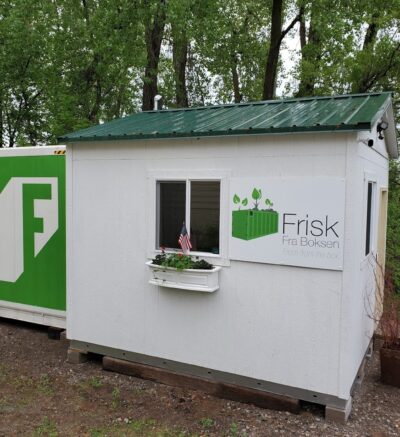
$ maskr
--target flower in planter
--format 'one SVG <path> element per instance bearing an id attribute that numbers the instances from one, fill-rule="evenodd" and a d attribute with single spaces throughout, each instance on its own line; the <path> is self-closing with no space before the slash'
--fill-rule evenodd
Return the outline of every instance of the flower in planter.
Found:
<path id="1" fill-rule="evenodd" d="M 153 264 L 162 266 L 167 267 L 176 268 L 177 270 L 192 269 L 200 269 L 209 270 L 213 269 L 213 265 L 204 260 L 202 260 L 197 257 L 193 258 L 192 256 L 181 253 L 183 252 L 167 254 L 163 251 L 162 254 L 157 255 L 152 261 Z"/>

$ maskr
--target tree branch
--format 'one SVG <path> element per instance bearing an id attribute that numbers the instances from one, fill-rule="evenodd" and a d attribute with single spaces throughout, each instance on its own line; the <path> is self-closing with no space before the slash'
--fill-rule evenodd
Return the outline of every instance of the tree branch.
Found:
<path id="1" fill-rule="evenodd" d="M 286 29 L 282 30 L 280 38 L 280 42 L 282 42 L 282 41 L 289 31 L 294 27 L 296 23 L 301 21 L 304 10 L 301 8 L 296 16 L 288 26 Z"/>

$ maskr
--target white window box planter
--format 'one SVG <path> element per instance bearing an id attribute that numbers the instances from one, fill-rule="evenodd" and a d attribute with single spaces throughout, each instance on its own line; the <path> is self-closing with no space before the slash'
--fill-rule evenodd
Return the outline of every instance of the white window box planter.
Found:
<path id="1" fill-rule="evenodd" d="M 164 287 L 194 291 L 207 292 L 209 293 L 214 292 L 219 289 L 219 270 L 221 270 L 221 266 L 214 266 L 211 270 L 191 269 L 178 270 L 170 267 L 165 267 L 153 264 L 151 260 L 145 263 L 151 270 L 151 277 L 148 283 L 155 285 Z"/>

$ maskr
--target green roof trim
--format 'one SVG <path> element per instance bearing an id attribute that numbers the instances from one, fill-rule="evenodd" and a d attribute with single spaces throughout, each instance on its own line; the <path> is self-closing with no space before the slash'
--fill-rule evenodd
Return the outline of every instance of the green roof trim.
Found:
<path id="1" fill-rule="evenodd" d="M 217 136 L 294 133 L 299 132 L 328 132 L 370 130 L 373 125 L 391 104 L 391 92 L 360 94 L 337 96 L 300 98 L 214 106 L 141 112 L 65 135 L 58 138 L 59 143 L 110 140 L 166 139 L 169 138 L 191 138 Z"/>

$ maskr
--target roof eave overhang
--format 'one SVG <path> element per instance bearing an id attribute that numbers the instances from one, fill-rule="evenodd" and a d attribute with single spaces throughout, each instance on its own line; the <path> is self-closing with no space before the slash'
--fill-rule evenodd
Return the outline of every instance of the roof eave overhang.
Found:
<path id="1" fill-rule="evenodd" d="M 385 141 L 389 157 L 395 159 L 399 158 L 399 153 L 398 148 L 396 126 L 391 95 L 389 93 L 388 97 L 377 112 L 371 122 L 371 129 L 378 122 L 382 120 L 388 123 L 388 127 L 385 133 Z"/>
<path id="2" fill-rule="evenodd" d="M 386 144 L 390 158 L 396 159 L 399 158 L 399 153 L 397 139 L 396 122 L 394 117 L 393 106 L 390 104 L 383 116 L 382 119 L 388 123 L 388 128 L 385 133 Z"/>
<path id="3" fill-rule="evenodd" d="M 361 123 L 363 124 L 351 125 L 323 126 L 319 126 L 303 128 L 302 127 L 259 129 L 250 129 L 219 131 L 195 132 L 197 131 L 179 133 L 165 134 L 161 133 L 141 134 L 128 135 L 130 134 L 119 135 L 97 136 L 58 137 L 58 142 L 69 143 L 126 140 L 151 140 L 170 139 L 189 138 L 212 137 L 223 137 L 251 135 L 274 135 L 308 133 L 327 133 L 352 132 L 371 129 L 370 123 Z"/>

